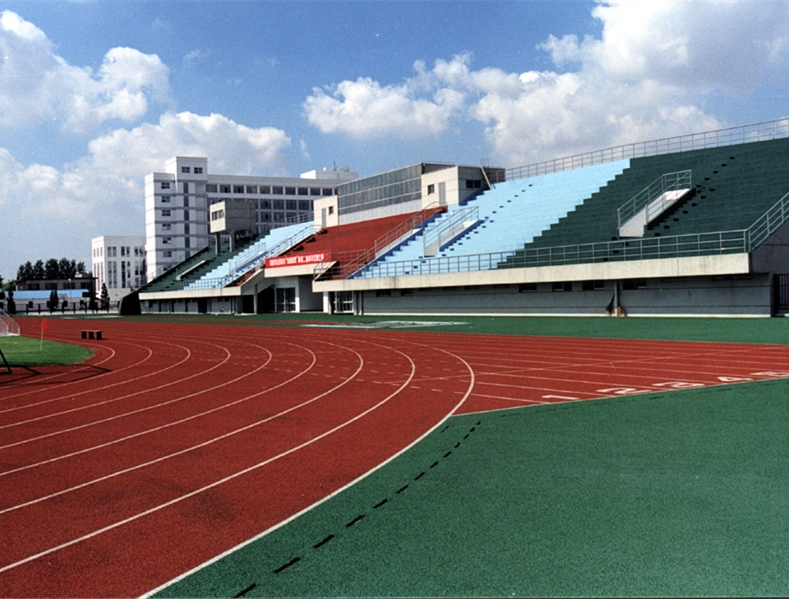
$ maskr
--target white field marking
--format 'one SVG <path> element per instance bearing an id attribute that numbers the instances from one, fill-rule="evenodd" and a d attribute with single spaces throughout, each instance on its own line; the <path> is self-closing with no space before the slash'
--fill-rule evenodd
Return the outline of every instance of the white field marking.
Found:
<path id="1" fill-rule="evenodd" d="M 282 527 L 343 492 L 380 469 L 406 452 L 423 440 L 456 413 L 470 395 L 475 383 L 475 376 L 473 368 L 462 358 L 442 348 L 437 347 L 432 349 L 444 352 L 462 362 L 469 371 L 470 379 L 468 387 L 464 395 L 448 414 L 415 440 L 367 472 L 321 499 L 300 511 L 264 531 L 186 572 L 141 596 L 141 599 L 146 599 L 199 571 L 266 536 L 272 532 Z M 416 344 L 428 347 L 423 344 Z"/>
<path id="2" fill-rule="evenodd" d="M 476 397 L 487 398 L 503 400 L 508 401 L 528 403 L 543 404 L 550 403 L 544 401 L 535 399 L 517 398 L 495 395 L 491 395 L 475 393 L 471 396 Z M 550 396 L 542 396 L 545 397 L 552 397 Z"/>
<path id="3" fill-rule="evenodd" d="M 110 354 L 102 360 L 82 366 L 68 373 L 60 373 L 41 376 L 35 379 L 36 385 L 63 376 L 90 370 L 90 369 L 104 364 L 114 358 L 117 352 L 114 348 L 105 348 L 109 350 Z M 6 395 L 0 398 L 0 401 L 36 394 L 40 391 L 38 389 L 12 395 Z M 150 358 L 150 355 L 141 361 L 113 372 L 118 372 L 136 366 Z M 29 387 L 29 383 L 23 382 L 24 383 L 12 385 L 12 388 L 20 389 Z M 60 388 L 82 381 L 71 381 L 58 384 Z M 111 372 L 105 372 L 95 376 L 96 378 L 108 375 Z"/>
<path id="4" fill-rule="evenodd" d="M 4 410 L 3 413 L 35 407 L 59 401 L 66 399 L 70 400 L 77 397 L 101 391 L 163 373 L 183 363 L 189 359 L 189 354 L 187 349 L 187 354 L 185 358 L 179 362 L 160 370 L 138 377 L 113 383 L 93 389 L 85 390 L 48 399 L 38 402 Z M 146 358 L 126 367 L 106 373 L 107 374 L 117 374 L 129 369 L 138 367 L 151 359 L 154 355 L 153 351 L 143 346 L 136 347 L 142 347 L 148 351 Z M 65 383 L 58 386 L 60 388 L 73 383 Z M 167 344 L 176 347 L 182 347 L 172 344 Z M 8 426 L 15 426 L 20 423 L 16 423 Z M 39 391 L 33 391 L 28 394 L 36 393 Z"/>
<path id="5" fill-rule="evenodd" d="M 685 375 L 697 376 L 701 375 L 711 377 L 717 375 L 720 371 L 703 371 L 696 369 L 691 370 L 677 367 L 659 368 L 655 366 L 649 369 L 637 366 L 631 361 L 615 363 L 609 361 L 596 363 L 592 366 L 608 365 L 617 372 L 594 370 L 596 369 L 585 364 L 567 364 L 560 366 L 554 366 L 535 368 L 514 369 L 506 371 L 479 373 L 479 377 L 485 375 L 518 378 L 537 378 L 531 373 L 547 371 L 567 373 L 577 373 L 587 376 L 610 376 L 614 374 L 619 377 L 645 378 L 643 371 L 653 371 L 658 370 L 662 373 L 668 373 L 685 378 L 691 378 Z M 625 373 L 617 370 L 623 366 L 639 370 L 642 372 Z"/>
<path id="6" fill-rule="evenodd" d="M 35 463 L 23 466 L 4 472 L 0 472 L 0 477 L 25 470 L 44 465 L 100 449 L 138 437 L 180 424 L 232 406 L 270 391 L 303 375 L 305 371 L 281 384 L 258 393 L 212 409 L 175 421 L 154 428 L 139 432 L 107 442 Z M 271 356 L 267 362 L 253 371 L 231 381 L 184 396 L 159 404 L 92 423 L 76 428 L 83 428 L 130 415 L 193 397 L 234 383 L 253 374 L 264 367 L 270 361 Z M 314 365 L 315 359 L 309 367 L 307 371 Z"/>
<path id="7" fill-rule="evenodd" d="M 600 389 L 596 392 L 607 396 L 610 395 L 629 395 L 649 393 L 656 392 L 656 389 L 644 388 L 622 387 L 616 387 L 612 388 Z"/>
<path id="8" fill-rule="evenodd" d="M 568 401 L 580 401 L 580 398 L 568 396 L 554 395 L 542 395 L 543 399 L 556 399 Z M 551 403 L 549 402 L 543 402 L 546 403 Z"/>
<path id="9" fill-rule="evenodd" d="M 164 503 L 74 539 L 22 559 L 10 564 L 0 567 L 0 573 L 7 571 L 94 537 L 181 502 L 192 497 L 258 469 L 312 444 L 321 439 L 326 437 L 356 421 L 386 403 L 404 389 L 410 381 L 410 378 L 396 391 L 378 403 L 343 423 L 299 445 L 293 447 L 261 462 L 230 475 Z M 279 415 L 285 414 L 313 402 L 350 382 L 351 378 L 331 390 L 325 392 L 299 405 L 284 411 Z M 349 348 L 345 348 L 359 355 L 360 363 L 355 374 L 361 371 L 365 362 L 360 354 Z M 412 369 L 412 377 L 415 370 L 414 362 L 410 357 L 406 356 L 411 363 Z"/>
<path id="10" fill-rule="evenodd" d="M 490 386 L 503 387 L 513 389 L 520 389 L 540 391 L 551 392 L 562 392 L 563 390 L 552 387 L 526 386 L 481 381 L 477 384 Z M 595 396 L 596 394 L 592 392 L 582 391 L 576 391 L 574 390 L 571 392 L 583 395 Z M 569 380 L 568 382 L 579 382 L 577 381 Z M 545 377 L 550 382 L 552 379 Z"/>

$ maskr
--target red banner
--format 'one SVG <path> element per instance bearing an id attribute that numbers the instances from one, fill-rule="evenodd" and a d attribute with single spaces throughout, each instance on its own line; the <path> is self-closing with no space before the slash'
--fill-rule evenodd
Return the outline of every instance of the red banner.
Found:
<path id="1" fill-rule="evenodd" d="M 265 262 L 265 268 L 271 268 L 299 266 L 312 264 L 316 264 L 330 261 L 331 257 L 330 252 L 318 252 L 310 254 L 305 254 L 267 258 Z"/>

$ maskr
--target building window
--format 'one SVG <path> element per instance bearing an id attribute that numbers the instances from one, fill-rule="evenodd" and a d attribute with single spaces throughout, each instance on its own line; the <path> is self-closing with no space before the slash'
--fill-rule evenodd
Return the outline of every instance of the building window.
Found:
<path id="1" fill-rule="evenodd" d="M 623 290 L 631 290 L 642 289 L 647 288 L 647 279 L 631 279 L 623 281 Z"/>
<path id="2" fill-rule="evenodd" d="M 233 193 L 239 194 L 243 194 L 245 190 L 243 185 L 236 185 L 234 186 L 233 187 Z"/>
<path id="3" fill-rule="evenodd" d="M 162 230 L 165 231 L 169 231 L 173 228 L 172 227 L 171 223 L 166 223 L 162 224 Z"/>
<path id="4" fill-rule="evenodd" d="M 320 196 L 321 192 L 320 188 L 310 188 L 310 195 L 313 196 Z"/>
<path id="5" fill-rule="evenodd" d="M 181 173 L 187 174 L 190 173 L 191 170 L 189 166 L 182 166 L 181 169 Z"/>
<path id="6" fill-rule="evenodd" d="M 167 258 L 171 258 L 173 255 L 173 254 L 172 250 L 165 250 L 163 253 L 163 257 Z"/>
<path id="7" fill-rule="evenodd" d="M 469 189 L 481 189 L 482 185 L 482 181 L 480 180 L 466 180 L 466 188 Z"/>
<path id="8" fill-rule="evenodd" d="M 572 282 L 554 282 L 553 284 L 552 291 L 557 292 L 563 292 L 572 291 Z"/>
<path id="9" fill-rule="evenodd" d="M 431 184 L 427 186 L 427 194 L 430 195 L 434 193 L 435 193 L 435 185 L 433 184 Z"/>
<path id="10" fill-rule="evenodd" d="M 202 174 L 203 172 L 203 167 L 194 167 L 194 173 L 197 174 Z"/>
<path id="11" fill-rule="evenodd" d="M 328 209 L 328 213 L 329 215 L 333 215 L 334 213 L 334 206 L 329 206 Z"/>
<path id="12" fill-rule="evenodd" d="M 273 200 L 273 209 L 278 210 L 284 210 L 284 200 Z"/>
<path id="13" fill-rule="evenodd" d="M 295 200 L 287 200 L 286 203 L 286 210 L 293 211 L 298 209 L 298 202 Z"/>
<path id="14" fill-rule="evenodd" d="M 206 187 L 206 192 L 211 193 L 216 193 L 217 191 L 217 185 L 215 184 L 207 184 Z"/>
<path id="15" fill-rule="evenodd" d="M 311 203 L 310 201 L 300 200 L 298 203 L 298 210 L 301 211 L 310 211 L 312 208 Z"/>
<path id="16" fill-rule="evenodd" d="M 604 281 L 598 280 L 593 281 L 583 281 L 582 286 L 582 291 L 605 290 L 605 285 Z"/>
<path id="17" fill-rule="evenodd" d="M 297 191 L 298 191 L 298 195 L 309 195 L 309 190 L 310 189 L 306 188 L 299 187 Z"/>
<path id="18" fill-rule="evenodd" d="M 172 240 L 172 237 L 164 237 L 162 241 L 163 244 L 170 244 Z"/>
<path id="19" fill-rule="evenodd" d="M 161 202 L 164 203 L 170 203 L 171 201 L 171 196 L 167 195 L 161 197 Z"/>
<path id="20" fill-rule="evenodd" d="M 160 182 L 160 189 L 170 189 L 170 182 L 162 181 L 164 182 Z"/>
<path id="21" fill-rule="evenodd" d="M 231 186 L 229 185 L 220 185 L 220 192 L 223 193 L 231 193 Z"/>
<path id="22" fill-rule="evenodd" d="M 294 187 L 286 187 L 285 190 L 285 195 L 296 195 L 296 188 Z"/>
<path id="23" fill-rule="evenodd" d="M 323 196 L 330 196 L 334 195 L 334 190 L 330 188 L 323 188 L 321 191 Z"/>
<path id="24" fill-rule="evenodd" d="M 536 292 L 537 290 L 537 284 L 535 283 L 527 283 L 519 285 L 519 292 L 521 293 L 525 293 Z"/>
<path id="25" fill-rule="evenodd" d="M 272 186 L 272 195 L 283 195 L 283 187 L 274 186 L 273 188 Z"/>
<path id="26" fill-rule="evenodd" d="M 165 217 L 170 217 L 171 215 L 171 210 L 167 209 L 163 209 L 162 212 L 162 216 Z"/>

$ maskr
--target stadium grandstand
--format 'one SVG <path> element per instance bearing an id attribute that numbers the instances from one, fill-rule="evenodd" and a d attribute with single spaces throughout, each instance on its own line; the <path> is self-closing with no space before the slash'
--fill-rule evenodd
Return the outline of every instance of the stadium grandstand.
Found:
<path id="1" fill-rule="evenodd" d="M 789 117 L 762 123 L 623 146 L 511 169 L 423 163 L 339 184 L 334 195 L 314 200 L 312 222 L 284 226 L 236 244 L 233 230 L 252 229 L 248 216 L 230 202 L 210 206 L 213 244 L 151 281 L 139 291 L 140 312 L 221 312 L 244 313 L 317 311 L 361 314 L 493 314 L 502 315 L 777 316 L 789 310 Z"/>

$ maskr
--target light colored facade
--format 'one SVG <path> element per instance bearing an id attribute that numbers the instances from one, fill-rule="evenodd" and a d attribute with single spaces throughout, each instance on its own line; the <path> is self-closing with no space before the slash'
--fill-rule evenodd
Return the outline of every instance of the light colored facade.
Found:
<path id="1" fill-rule="evenodd" d="M 255 230 L 247 233 L 254 235 L 289 223 L 312 220 L 314 200 L 334 195 L 337 185 L 357 178 L 358 174 L 350 171 L 347 167 L 339 170 L 316 170 L 305 173 L 298 178 L 228 175 L 208 173 L 208 159 L 203 157 L 185 157 L 177 156 L 166 161 L 164 171 L 151 173 L 145 179 L 146 247 L 148 280 L 188 258 L 211 242 L 209 213 L 211 205 L 219 201 L 242 200 L 249 202 L 255 209 Z"/>
<path id="2" fill-rule="evenodd" d="M 96 278 L 97 294 L 97 300 L 103 285 L 107 287 L 110 296 L 110 300 L 113 304 L 132 291 L 139 288 L 145 281 L 146 267 L 145 245 L 146 237 L 139 236 L 100 236 L 92 239 L 92 272 Z"/>

